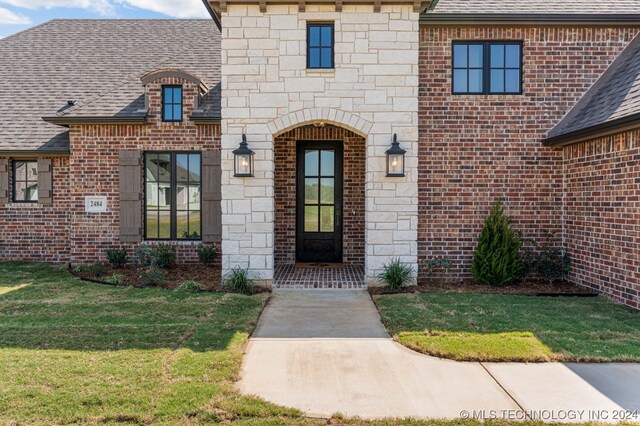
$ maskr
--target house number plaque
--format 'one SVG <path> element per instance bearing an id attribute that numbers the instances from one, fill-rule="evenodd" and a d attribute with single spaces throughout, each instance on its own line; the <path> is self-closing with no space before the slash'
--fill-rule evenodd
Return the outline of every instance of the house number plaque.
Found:
<path id="1" fill-rule="evenodd" d="M 103 196 L 86 196 L 85 199 L 85 211 L 88 213 L 101 213 L 107 211 L 107 197 Z"/>

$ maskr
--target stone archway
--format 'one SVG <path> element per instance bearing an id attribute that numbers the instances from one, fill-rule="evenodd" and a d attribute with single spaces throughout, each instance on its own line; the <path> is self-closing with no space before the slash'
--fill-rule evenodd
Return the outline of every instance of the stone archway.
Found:
<path id="1" fill-rule="evenodd" d="M 374 124 L 352 113 L 332 108 L 315 108 L 292 112 L 267 124 L 268 129 L 274 137 L 293 129 L 310 124 L 314 124 L 321 123 L 334 125 L 351 131 L 365 138 L 367 138 Z"/>
<path id="2" fill-rule="evenodd" d="M 288 129 L 274 137 L 275 187 L 274 191 L 275 201 L 275 215 L 274 232 L 275 236 L 274 263 L 278 265 L 296 263 L 296 221 L 291 219 L 296 216 L 296 149 L 298 141 L 342 141 L 344 162 L 343 181 L 343 214 L 342 218 L 343 232 L 342 260 L 344 264 L 354 264 L 363 265 L 365 261 L 365 179 L 366 157 L 366 138 L 362 135 L 344 127 L 316 122 L 316 124 L 308 124 L 296 127 L 288 126 Z"/>

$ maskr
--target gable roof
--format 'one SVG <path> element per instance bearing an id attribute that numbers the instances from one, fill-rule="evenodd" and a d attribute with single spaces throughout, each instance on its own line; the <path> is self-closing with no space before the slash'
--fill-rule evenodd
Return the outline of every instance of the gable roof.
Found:
<path id="1" fill-rule="evenodd" d="M 640 125 L 640 35 L 637 35 L 605 72 L 568 113 L 548 134 L 545 143 L 552 145 L 571 142 L 580 139 L 605 131 L 610 131 L 634 124 Z"/>
<path id="2" fill-rule="evenodd" d="M 157 68 L 179 68 L 198 76 L 214 91 L 219 91 L 220 71 L 220 32 L 212 20 L 173 20 L 54 20 L 0 40 L 0 151 L 21 151 L 66 152 L 69 148 L 68 130 L 43 121 L 42 117 L 121 118 L 144 117 L 144 89 L 140 77 Z M 219 100 L 209 93 L 201 112 L 208 117 L 220 117 Z M 67 106 L 67 100 L 77 101 L 76 106 Z"/>
<path id="3" fill-rule="evenodd" d="M 640 7 L 637 0 L 434 0 L 429 7 L 421 16 L 421 21 L 467 21 L 471 22 L 486 21 L 517 21 L 524 22 L 528 21 L 551 22 L 555 21 L 594 22 L 607 22 L 618 21 L 637 24 L 640 17 Z"/>

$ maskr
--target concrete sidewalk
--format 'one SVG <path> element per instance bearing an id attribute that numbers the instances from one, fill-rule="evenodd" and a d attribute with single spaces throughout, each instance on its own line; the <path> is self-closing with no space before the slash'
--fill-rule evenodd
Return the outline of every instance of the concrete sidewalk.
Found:
<path id="1" fill-rule="evenodd" d="M 368 293 L 363 291 L 316 291 L 278 291 L 274 293 L 260 320 L 247 349 L 239 385 L 242 392 L 258 396 L 277 404 L 297 408 L 312 416 L 328 417 L 335 413 L 366 418 L 399 417 L 430 418 L 457 418 L 475 414 L 487 418 L 519 419 L 526 414 L 530 417 L 538 415 L 549 421 L 587 421 L 598 415 L 601 421 L 613 421 L 627 410 L 640 410 L 640 364 L 529 364 L 461 363 L 418 354 L 394 342 L 389 336 Z"/>

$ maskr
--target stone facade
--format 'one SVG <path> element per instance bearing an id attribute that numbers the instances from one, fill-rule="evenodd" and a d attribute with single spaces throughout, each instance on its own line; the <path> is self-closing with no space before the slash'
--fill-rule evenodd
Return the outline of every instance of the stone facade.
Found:
<path id="1" fill-rule="evenodd" d="M 566 146 L 563 150 L 565 177 L 564 207 L 563 212 L 567 248 L 572 258 L 572 268 L 569 279 L 578 284 L 609 295 L 614 299 L 640 310 L 640 129 Z"/>
<path id="2" fill-rule="evenodd" d="M 364 264 L 365 256 L 365 181 L 366 141 L 364 137 L 340 127 L 329 125 L 318 127 L 311 125 L 296 128 L 275 137 L 274 144 L 275 172 L 275 264 L 291 264 L 296 262 L 296 181 L 296 142 L 302 140 L 334 140 L 342 141 L 344 146 L 343 199 L 343 264 Z"/>
<path id="3" fill-rule="evenodd" d="M 273 279 L 275 247 L 274 229 L 275 213 L 275 190 L 274 137 L 293 128 L 323 121 L 350 130 L 366 139 L 365 234 L 365 268 L 367 277 L 372 278 L 390 256 L 398 256 L 411 265 L 417 266 L 418 45 L 418 14 L 408 5 L 382 6 L 380 12 L 373 12 L 373 6 L 345 5 L 339 14 L 332 6 L 307 5 L 305 12 L 300 12 L 297 5 L 269 5 L 263 14 L 258 5 L 234 5 L 222 14 L 222 160 L 223 270 L 238 265 L 248 267 L 266 281 Z M 306 66 L 306 50 L 307 22 L 333 21 L 335 28 L 335 70 L 308 70 Z M 246 134 L 250 148 L 255 151 L 255 178 L 237 178 L 233 176 L 233 149 L 237 148 L 242 134 Z M 406 178 L 386 178 L 385 151 L 389 148 L 394 132 L 407 152 Z"/>
<path id="4" fill-rule="evenodd" d="M 562 150 L 545 147 L 541 142 L 547 131 L 559 121 L 590 87 L 638 32 L 637 28 L 576 27 L 572 28 L 542 27 L 434 27 L 420 30 L 420 139 L 419 162 L 419 257 L 421 262 L 436 256 L 448 256 L 454 261 L 453 278 L 461 279 L 470 277 L 470 265 L 478 234 L 492 204 L 498 196 L 504 198 L 507 212 L 512 216 L 514 227 L 526 238 L 541 240 L 550 232 L 562 238 L 563 173 Z M 521 40 L 523 44 L 523 95 L 451 95 L 451 46 L 453 40 Z"/>

